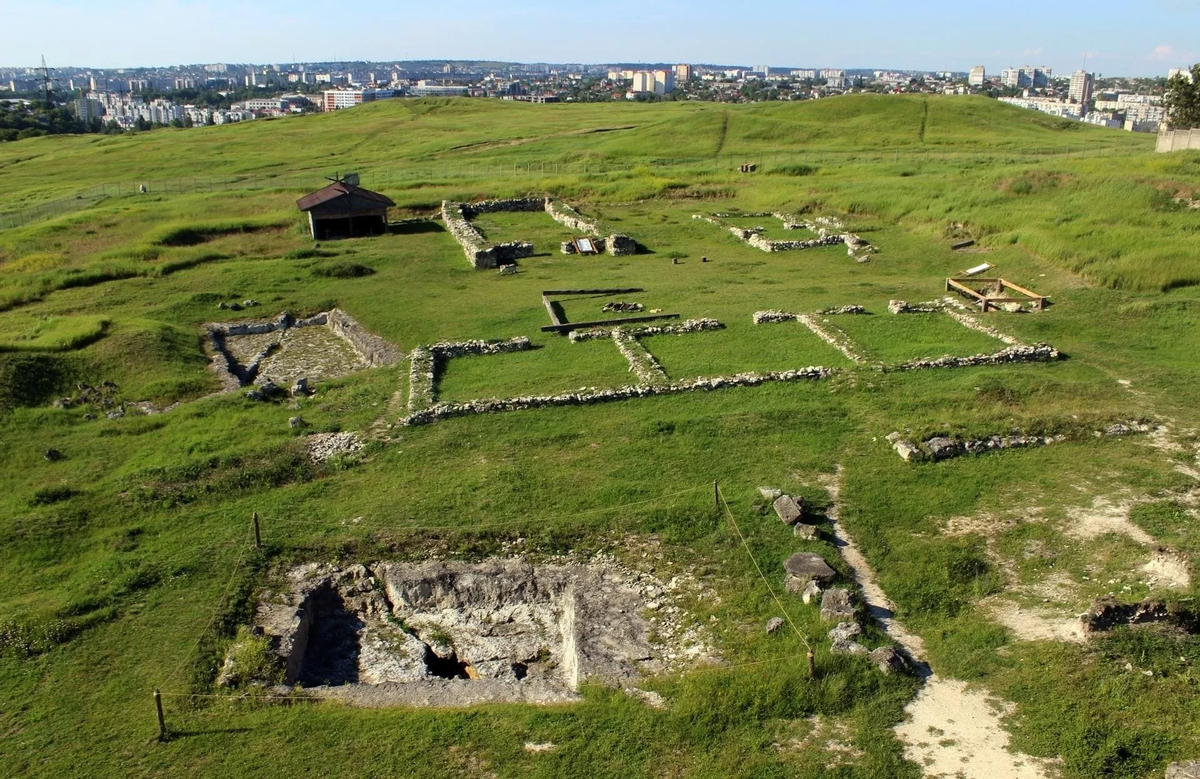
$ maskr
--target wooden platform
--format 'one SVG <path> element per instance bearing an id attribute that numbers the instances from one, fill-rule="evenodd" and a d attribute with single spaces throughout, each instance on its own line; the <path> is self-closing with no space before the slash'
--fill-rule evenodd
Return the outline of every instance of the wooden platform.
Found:
<path id="1" fill-rule="evenodd" d="M 1034 311 L 1043 311 L 1046 306 L 1047 298 L 1001 278 L 947 278 L 946 283 L 946 291 L 957 292 L 981 307 L 982 311 L 986 313 L 1002 304 L 1010 303 L 1029 304 Z M 1026 297 L 988 297 L 967 285 L 998 285 L 1004 291 L 1010 290 Z"/>

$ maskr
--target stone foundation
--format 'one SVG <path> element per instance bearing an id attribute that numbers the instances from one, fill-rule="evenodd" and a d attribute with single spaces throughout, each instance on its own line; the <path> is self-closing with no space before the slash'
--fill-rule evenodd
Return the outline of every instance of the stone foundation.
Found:
<path id="1" fill-rule="evenodd" d="M 283 334 L 292 329 L 324 326 L 348 345 L 356 357 L 367 367 L 376 367 L 398 363 L 405 355 L 396 347 L 368 331 L 347 314 L 338 308 L 303 319 L 296 320 L 288 311 L 269 321 L 232 323 L 210 323 L 203 327 L 211 351 L 210 368 L 219 377 L 224 391 L 232 391 L 254 383 L 258 377 L 260 365 L 284 347 Z M 227 338 L 280 334 L 279 338 L 268 339 L 255 355 L 242 362 L 231 351 Z"/>
<path id="2" fill-rule="evenodd" d="M 544 211 L 554 220 L 574 231 L 593 237 L 598 249 L 603 251 L 606 246 L 611 256 L 627 256 L 637 252 L 637 243 L 627 235 L 614 234 L 605 239 L 599 237 L 602 231 L 598 222 L 586 218 L 569 205 L 548 197 L 486 200 L 475 203 L 457 203 L 443 200 L 441 214 L 447 229 L 463 249 L 468 260 L 476 269 L 488 269 L 531 256 L 534 252 L 533 244 L 526 241 L 490 244 L 470 222 L 473 217 L 483 213 Z M 573 246 L 569 251 L 565 242 L 561 247 L 564 254 L 574 253 Z"/>

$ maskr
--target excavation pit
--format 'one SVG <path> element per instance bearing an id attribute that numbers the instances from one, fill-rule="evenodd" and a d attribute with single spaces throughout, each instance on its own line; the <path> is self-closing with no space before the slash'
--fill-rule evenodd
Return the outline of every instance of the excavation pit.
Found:
<path id="1" fill-rule="evenodd" d="M 576 700 L 579 685 L 586 680 L 627 685 L 643 678 L 704 661 L 710 656 L 701 631 L 674 602 L 686 596 L 675 580 L 668 587 L 650 575 L 626 569 L 611 561 L 530 563 L 520 558 L 504 558 L 475 563 L 441 561 L 376 563 L 345 568 L 310 564 L 288 571 L 286 591 L 264 596 L 257 609 L 255 625 L 267 638 L 284 669 L 285 685 L 302 687 L 311 694 L 369 706 L 401 705 L 451 707 L 498 701 L 552 703 Z"/>

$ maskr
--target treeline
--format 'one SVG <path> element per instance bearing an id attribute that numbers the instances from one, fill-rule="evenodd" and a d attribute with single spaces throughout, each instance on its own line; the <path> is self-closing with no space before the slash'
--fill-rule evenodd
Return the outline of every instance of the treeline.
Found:
<path id="1" fill-rule="evenodd" d="M 0 142 L 17 140 L 51 134 L 73 134 L 104 131 L 102 124 L 98 119 L 90 124 L 80 121 L 73 111 L 66 107 L 47 108 L 43 101 L 29 104 L 14 102 L 0 105 Z"/>

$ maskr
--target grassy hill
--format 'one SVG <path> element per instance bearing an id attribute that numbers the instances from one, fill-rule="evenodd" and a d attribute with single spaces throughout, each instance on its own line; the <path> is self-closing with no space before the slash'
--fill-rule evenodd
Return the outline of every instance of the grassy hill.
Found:
<path id="1" fill-rule="evenodd" d="M 771 484 L 799 496 L 822 523 L 834 499 L 824 486 L 840 473 L 839 513 L 939 677 L 971 681 L 1016 706 L 1005 724 L 1021 753 L 1055 761 L 1064 777 L 1158 776 L 1168 761 L 1200 756 L 1197 635 L 1186 630 L 1115 630 L 1079 644 L 1050 639 L 998 615 L 1015 611 L 1063 624 L 1099 598 L 1160 599 L 1187 611 L 1197 595 L 1195 571 L 1200 265 L 1193 248 L 1200 213 L 1175 200 L 1200 194 L 1200 154 L 1153 155 L 1151 139 L 1057 120 L 981 99 L 857 96 L 795 104 L 522 105 L 478 100 L 393 101 L 322 116 L 116 137 L 48 137 L 0 145 L 0 213 L 85 193 L 74 209 L 0 232 L 0 732 L 0 765 L 12 775 L 711 776 L 921 776 L 892 729 L 921 683 L 910 675 L 881 676 L 865 658 L 833 654 L 817 607 L 783 591 L 782 562 L 797 550 L 813 550 L 846 573 L 837 544 L 801 540 L 775 519 L 756 488 Z M 639 681 L 664 699 L 658 709 L 619 686 L 585 684 L 581 703 L 550 706 L 495 704 L 450 710 L 363 708 L 216 687 L 217 672 L 263 587 L 277 587 L 288 565 L 441 557 L 470 560 L 520 552 L 538 559 L 603 552 L 713 589 L 686 609 L 708 633 L 724 664 Z M 671 380 L 818 365 L 838 369 L 832 378 L 399 425 L 410 386 L 408 361 L 317 383 L 313 397 L 264 404 L 219 390 L 201 332 L 205 323 L 342 309 L 405 352 L 441 340 L 531 338 L 529 352 L 449 360 L 436 388 L 450 402 L 618 386 L 634 380 L 612 340 L 577 343 L 543 332 L 542 289 L 638 286 L 627 298 L 689 318 L 715 317 L 723 331 L 641 339 Z M 381 237 L 313 244 L 293 202 L 331 174 L 353 170 L 398 203 L 400 216 L 429 215 L 442 200 L 552 193 L 640 242 L 646 251 L 630 257 L 563 257 L 557 247 L 572 234 L 542 214 L 501 214 L 480 220 L 490 240 L 533 240 L 536 250 L 512 277 L 472 269 L 438 222 L 413 223 Z M 1057 362 L 896 371 L 907 360 L 990 351 L 1006 344 L 940 314 L 887 314 L 890 300 L 935 300 L 948 277 L 982 261 L 1052 300 L 1045 313 L 975 315 L 1010 338 L 1059 348 Z M 764 254 L 692 215 L 734 211 L 837 217 L 880 250 L 860 265 L 841 246 Z M 1013 431 L 1066 437 L 1055 445 L 916 464 L 899 459 L 885 437 L 1009 435 Z M 808 311 L 861 304 L 870 314 L 827 317 L 866 359 L 860 366 L 797 323 L 753 325 L 756 310 Z M 321 463 L 304 454 L 309 433 L 360 433 L 363 451 Z M 779 610 L 759 566 L 794 624 L 817 648 L 812 679 L 796 632 L 763 630 Z M 1137 419 L 1161 427 L 1155 434 L 1103 438 L 1094 431 Z M 562 303 L 572 321 L 601 316 L 602 298 L 574 297 Z M 156 743 L 152 690 L 163 690 L 172 739 Z M 1176 580 L 1144 569 L 1159 544 L 1171 550 Z M 713 508 L 712 481 L 718 479 L 738 528 Z M 250 512 L 261 516 L 265 547 L 251 545 Z M 96 391 L 109 404 L 54 402 Z M 871 647 L 890 641 L 861 614 Z M 741 222 L 785 233 L 770 217 L 742 217 Z M 217 306 L 251 299 L 262 304 L 239 312 Z M 973 237 L 973 254 L 950 249 Z"/>

